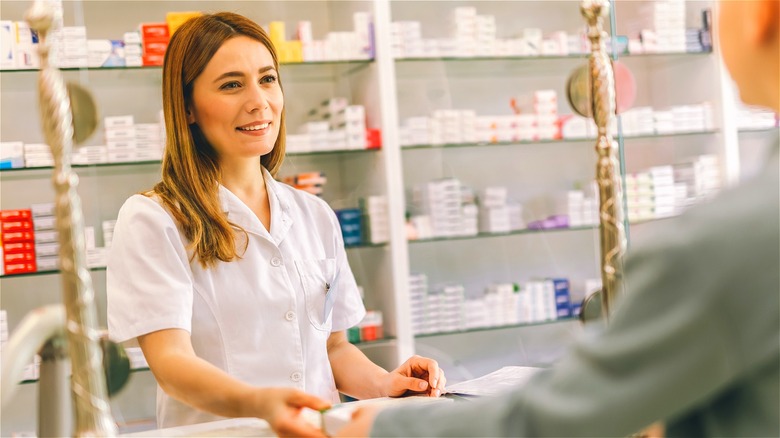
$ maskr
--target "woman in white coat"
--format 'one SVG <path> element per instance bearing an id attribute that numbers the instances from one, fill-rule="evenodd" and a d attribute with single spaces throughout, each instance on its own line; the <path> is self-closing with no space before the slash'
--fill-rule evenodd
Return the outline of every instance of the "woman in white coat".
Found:
<path id="1" fill-rule="evenodd" d="M 315 435 L 320 433 L 299 418 L 301 407 L 321 409 L 338 400 L 339 392 L 359 399 L 420 393 L 438 397 L 446 379 L 434 360 L 414 356 L 392 373 L 380 368 L 346 340 L 345 330 L 357 324 L 365 314 L 346 256 L 337 218 L 324 201 L 273 180 L 285 153 L 284 101 L 276 53 L 266 33 L 254 22 L 234 13 L 218 13 L 193 18 L 176 31 L 170 41 L 163 66 L 163 107 L 166 129 L 166 146 L 162 164 L 162 181 L 149 192 L 129 198 L 119 212 L 108 263 L 108 324 L 111 337 L 119 341 L 137 339 L 158 384 L 157 416 L 160 428 L 234 417 L 264 418 L 281 435 Z"/>

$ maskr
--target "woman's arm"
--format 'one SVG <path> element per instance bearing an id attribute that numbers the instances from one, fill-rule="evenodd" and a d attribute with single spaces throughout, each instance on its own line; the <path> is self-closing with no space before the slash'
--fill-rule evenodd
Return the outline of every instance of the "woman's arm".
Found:
<path id="1" fill-rule="evenodd" d="M 291 388 L 258 388 L 240 381 L 195 355 L 188 332 L 180 329 L 169 329 L 158 331 L 139 337 L 138 341 L 151 370 L 161 388 L 170 396 L 196 408 L 217 415 L 227 417 L 257 417 L 267 420 L 275 432 L 282 436 L 323 436 L 321 431 L 305 421 L 299 414 L 304 407 L 319 410 L 329 407 L 329 403 L 312 396 Z"/>
<path id="2" fill-rule="evenodd" d="M 388 372 L 371 361 L 355 346 L 348 342 L 344 331 L 331 333 L 327 341 L 328 354 L 337 387 L 340 392 L 359 399 L 382 397 L 398 397 L 406 395 L 425 394 L 435 397 L 440 395 L 446 383 L 443 371 L 439 369 L 438 364 L 434 360 L 417 356 L 412 357 L 392 372 Z"/>

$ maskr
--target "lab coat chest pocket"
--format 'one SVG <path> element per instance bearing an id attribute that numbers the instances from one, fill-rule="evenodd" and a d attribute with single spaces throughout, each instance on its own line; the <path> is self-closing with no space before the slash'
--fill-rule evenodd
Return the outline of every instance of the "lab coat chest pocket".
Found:
<path id="1" fill-rule="evenodd" d="M 313 326 L 320 330 L 329 332 L 332 327 L 332 312 L 335 299 L 334 294 L 334 282 L 336 259 L 323 259 L 321 260 L 296 260 L 295 265 L 301 280 L 305 298 L 308 318 Z"/>

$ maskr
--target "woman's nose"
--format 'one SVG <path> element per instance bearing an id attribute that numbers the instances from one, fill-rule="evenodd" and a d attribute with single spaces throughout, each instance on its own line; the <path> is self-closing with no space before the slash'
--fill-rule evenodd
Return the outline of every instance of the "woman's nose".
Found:
<path id="1" fill-rule="evenodd" d="M 252 112 L 256 110 L 262 110 L 268 107 L 268 97 L 265 90 L 258 84 L 252 84 L 248 89 L 247 99 L 246 104 L 246 108 L 247 112 Z"/>

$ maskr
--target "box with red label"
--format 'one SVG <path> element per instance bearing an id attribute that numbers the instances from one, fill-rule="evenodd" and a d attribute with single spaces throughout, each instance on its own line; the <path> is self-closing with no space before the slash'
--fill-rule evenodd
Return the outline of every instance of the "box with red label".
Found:
<path id="1" fill-rule="evenodd" d="M 3 244 L 9 243 L 28 242 L 35 242 L 35 234 L 31 231 L 22 231 L 20 232 L 5 232 L 1 233 L 2 239 Z"/>
<path id="2" fill-rule="evenodd" d="M 35 246 L 34 242 L 30 241 L 28 242 L 24 242 L 2 243 L 2 250 L 4 254 L 16 253 L 30 251 L 35 251 Z"/>
<path id="3" fill-rule="evenodd" d="M 8 233 L 31 231 L 33 230 L 33 224 L 32 220 L 28 219 L 27 220 L 11 221 L 0 221 L 0 230 L 3 234 Z"/>
<path id="4" fill-rule="evenodd" d="M 3 271 L 5 275 L 19 274 L 35 272 L 37 271 L 36 264 L 33 260 L 33 262 L 17 263 L 4 264 L 3 268 L 5 269 Z"/>
<path id="5" fill-rule="evenodd" d="M 31 209 L 21 209 L 19 210 L 0 210 L 0 221 L 4 222 L 7 221 L 17 221 L 30 220 L 32 216 Z"/>
<path id="6" fill-rule="evenodd" d="M 28 263 L 34 263 L 36 259 L 36 255 L 34 251 L 25 251 L 23 252 L 7 253 L 3 253 L 3 261 L 5 265 L 13 264 Z"/>
<path id="7" fill-rule="evenodd" d="M 167 49 L 168 45 L 168 40 L 161 40 L 157 41 L 144 41 L 143 46 L 143 55 L 164 55 Z"/>
<path id="8" fill-rule="evenodd" d="M 381 129 L 366 129 L 366 149 L 380 149 L 382 144 L 381 133 Z"/>
<path id="9" fill-rule="evenodd" d="M 150 55 L 144 54 L 142 58 L 142 62 L 143 66 L 162 66 L 164 59 L 164 54 L 152 54 Z"/>
<path id="10" fill-rule="evenodd" d="M 142 23 L 139 25 L 140 35 L 142 41 L 163 40 L 167 41 L 170 37 L 168 23 Z"/>

